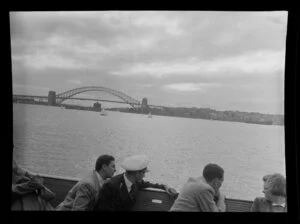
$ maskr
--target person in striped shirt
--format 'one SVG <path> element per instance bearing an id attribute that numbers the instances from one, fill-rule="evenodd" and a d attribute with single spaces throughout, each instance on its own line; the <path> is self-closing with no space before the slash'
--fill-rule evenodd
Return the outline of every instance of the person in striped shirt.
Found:
<path id="1" fill-rule="evenodd" d="M 224 169 L 219 166 L 220 165 L 210 163 L 206 165 L 203 171 L 203 176 L 196 178 L 189 178 L 181 190 L 177 198 L 174 203 L 170 209 L 170 211 L 174 211 L 199 212 L 226 212 L 225 197 L 220 191 L 220 188 L 222 185 L 224 178 Z"/>

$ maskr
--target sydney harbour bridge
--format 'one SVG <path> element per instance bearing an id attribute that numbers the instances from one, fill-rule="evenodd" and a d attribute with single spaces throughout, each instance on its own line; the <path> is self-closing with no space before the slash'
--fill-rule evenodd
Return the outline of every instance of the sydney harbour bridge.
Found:
<path id="1" fill-rule="evenodd" d="M 13 102 L 23 101 L 24 102 L 34 102 L 43 104 L 47 104 L 51 106 L 60 106 L 64 101 L 69 100 L 82 100 L 99 101 L 117 103 L 121 103 L 130 105 L 134 110 L 142 111 L 146 111 L 150 108 L 164 108 L 163 106 L 149 105 L 147 98 L 143 98 L 141 102 L 131 97 L 126 94 L 119 91 L 104 87 L 98 86 L 91 86 L 85 87 L 75 88 L 58 94 L 54 91 L 49 91 L 48 96 L 21 95 L 13 95 Z M 79 94 L 86 92 L 90 92 L 95 91 L 104 92 L 114 96 L 120 99 L 121 101 L 113 100 L 97 99 L 87 98 L 83 98 L 73 97 Z"/>

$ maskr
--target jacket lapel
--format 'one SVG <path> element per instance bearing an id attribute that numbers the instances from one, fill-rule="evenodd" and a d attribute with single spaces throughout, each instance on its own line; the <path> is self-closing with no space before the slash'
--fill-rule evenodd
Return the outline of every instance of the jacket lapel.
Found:
<path id="1" fill-rule="evenodd" d="M 120 195 L 123 202 L 124 200 L 124 202 L 129 199 L 130 199 L 129 195 L 125 181 L 123 174 L 121 174 L 120 183 Z"/>

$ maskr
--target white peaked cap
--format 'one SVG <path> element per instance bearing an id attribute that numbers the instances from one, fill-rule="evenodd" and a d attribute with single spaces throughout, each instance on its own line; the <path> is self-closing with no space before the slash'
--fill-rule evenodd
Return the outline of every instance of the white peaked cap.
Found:
<path id="1" fill-rule="evenodd" d="M 123 168 L 128 171 L 137 171 L 142 170 L 146 168 L 147 168 L 149 161 L 148 157 L 145 155 L 132 155 L 134 156 L 130 156 L 126 158 L 125 158 L 121 166 Z"/>

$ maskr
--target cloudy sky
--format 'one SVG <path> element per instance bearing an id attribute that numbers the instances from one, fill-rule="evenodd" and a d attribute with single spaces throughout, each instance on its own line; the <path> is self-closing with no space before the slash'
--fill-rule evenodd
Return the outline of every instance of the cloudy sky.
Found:
<path id="1" fill-rule="evenodd" d="M 221 12 L 199 11 L 91 11 L 87 12 L 10 12 L 13 94 L 47 95 L 50 89 L 58 94 L 71 89 L 88 86 L 101 86 L 120 91 L 138 100 L 147 97 L 149 104 L 179 107 L 206 107 L 218 110 L 233 110 L 277 114 L 284 114 L 284 80 L 285 48 L 287 21 L 287 11 L 261 12 Z M 101 99 L 121 100 L 106 93 L 89 92 L 76 97 L 96 96 Z"/>

